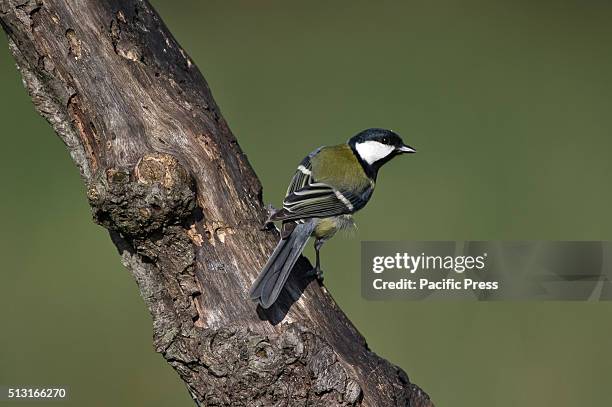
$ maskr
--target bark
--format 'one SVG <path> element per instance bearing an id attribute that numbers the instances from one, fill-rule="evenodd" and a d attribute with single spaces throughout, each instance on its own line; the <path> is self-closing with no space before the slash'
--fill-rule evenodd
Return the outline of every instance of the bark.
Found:
<path id="1" fill-rule="evenodd" d="M 134 276 L 154 322 L 154 347 L 176 369 L 197 405 L 247 406 L 296 405 L 433 406 L 426 394 L 410 381 L 404 371 L 374 354 L 322 285 L 302 276 L 312 266 L 302 257 L 278 303 L 265 311 L 247 299 L 248 288 L 276 243 L 277 232 L 260 230 L 267 214 L 262 204 L 262 187 L 211 96 L 208 85 L 186 52 L 180 47 L 147 1 L 130 0 L 80 1 L 44 0 L 0 0 L 0 19 L 24 82 L 38 112 L 46 118 L 66 145 L 85 182 L 94 220 L 108 229 L 126 267 Z"/>

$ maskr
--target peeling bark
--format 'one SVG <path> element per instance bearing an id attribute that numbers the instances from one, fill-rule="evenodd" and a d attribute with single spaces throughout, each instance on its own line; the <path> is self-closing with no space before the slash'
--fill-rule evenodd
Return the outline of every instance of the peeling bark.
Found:
<path id="1" fill-rule="evenodd" d="M 312 266 L 302 257 L 276 305 L 265 311 L 247 299 L 247 290 L 278 239 L 276 232 L 259 230 L 266 217 L 261 185 L 216 105 L 202 75 L 147 2 L 136 0 L 81 1 L 43 0 L 0 0 L 0 21 L 9 38 L 9 46 L 37 111 L 46 118 L 66 145 L 85 182 L 94 220 L 108 229 L 126 267 L 133 273 L 153 319 L 155 348 L 176 369 L 197 405 L 242 406 L 295 405 L 433 406 L 427 395 L 411 382 L 402 370 L 374 354 L 322 285 L 303 276 Z"/>

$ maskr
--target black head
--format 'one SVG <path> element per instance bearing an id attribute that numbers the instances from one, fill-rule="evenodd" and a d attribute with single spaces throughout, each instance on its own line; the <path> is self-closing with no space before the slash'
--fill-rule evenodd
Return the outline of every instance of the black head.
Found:
<path id="1" fill-rule="evenodd" d="M 377 128 L 372 128 L 363 131 L 352 137 L 348 142 L 353 151 L 366 171 L 372 178 L 376 178 L 377 170 L 384 164 L 397 155 L 408 153 L 416 153 L 415 149 L 405 144 L 399 135 L 389 130 Z"/>

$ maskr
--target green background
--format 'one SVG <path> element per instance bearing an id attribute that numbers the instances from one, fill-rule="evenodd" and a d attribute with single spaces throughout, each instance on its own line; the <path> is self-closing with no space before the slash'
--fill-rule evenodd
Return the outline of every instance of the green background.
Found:
<path id="1" fill-rule="evenodd" d="M 265 200 L 278 205 L 297 162 L 316 146 L 342 142 L 361 129 L 376 126 L 393 128 L 420 153 L 398 159 L 383 168 L 372 202 L 357 216 L 358 229 L 352 239 L 333 239 L 322 251 L 327 287 L 376 352 L 399 365 L 442 406 L 591 406 L 612 404 L 609 383 L 612 370 L 612 303 L 549 303 L 367 302 L 360 297 L 359 250 L 361 240 L 547 239 L 611 239 L 612 111 L 612 5 L 602 1 L 370 1 L 299 2 L 245 1 L 153 2 L 169 27 L 205 75 L 224 114 L 263 183 Z M 69 385 L 72 406 L 144 405 L 148 406 L 193 405 L 177 375 L 151 347 L 151 321 L 130 274 L 122 266 L 105 230 L 92 223 L 83 185 L 65 147 L 33 109 L 2 37 L 0 47 L 0 130 L 1 134 L 0 265 L 0 385 Z"/>

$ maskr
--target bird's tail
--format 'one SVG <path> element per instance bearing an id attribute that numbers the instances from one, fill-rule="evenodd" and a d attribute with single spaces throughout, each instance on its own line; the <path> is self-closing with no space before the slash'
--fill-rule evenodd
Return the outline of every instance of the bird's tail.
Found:
<path id="1" fill-rule="evenodd" d="M 314 221 L 310 220 L 296 226 L 290 235 L 280 240 L 275 249 L 249 291 L 250 298 L 258 301 L 263 308 L 268 308 L 275 302 L 287 280 L 292 269 L 303 250 L 315 226 Z"/>

